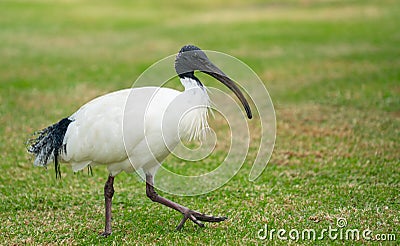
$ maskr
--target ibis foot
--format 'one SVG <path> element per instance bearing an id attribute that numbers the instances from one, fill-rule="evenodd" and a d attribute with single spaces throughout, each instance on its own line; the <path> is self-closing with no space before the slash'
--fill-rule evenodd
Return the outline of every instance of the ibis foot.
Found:
<path id="1" fill-rule="evenodd" d="M 223 221 L 227 219 L 227 217 L 219 217 L 207 215 L 201 213 L 190 209 L 172 201 L 165 198 L 157 194 L 158 193 L 154 190 L 153 181 L 153 176 L 150 174 L 146 174 L 146 194 L 153 202 L 157 202 L 173 209 L 183 214 L 183 218 L 179 224 L 176 228 L 177 230 L 181 230 L 185 222 L 189 219 L 199 226 L 204 228 L 204 224 L 201 222 L 219 222 Z"/>
<path id="2" fill-rule="evenodd" d="M 204 224 L 201 222 L 219 222 L 223 221 L 227 219 L 228 218 L 224 216 L 220 217 L 207 215 L 200 213 L 196 211 L 190 210 L 189 209 L 184 212 L 183 213 L 183 218 L 179 224 L 176 228 L 176 230 L 180 230 L 182 229 L 184 224 L 187 220 L 188 219 L 192 220 L 194 223 L 201 227 L 204 227 Z"/>
<path id="3" fill-rule="evenodd" d="M 105 232 L 99 233 L 99 236 L 106 237 L 107 237 L 112 234 L 110 233 L 112 232 L 108 232 L 104 231 Z"/>

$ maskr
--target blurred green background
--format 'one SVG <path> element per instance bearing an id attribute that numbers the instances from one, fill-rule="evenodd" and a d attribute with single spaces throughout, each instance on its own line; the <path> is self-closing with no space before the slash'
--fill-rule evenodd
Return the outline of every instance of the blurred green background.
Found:
<path id="1" fill-rule="evenodd" d="M 370 229 L 375 233 L 390 233 L 399 236 L 400 124 L 400 2 L 393 0 L 355 0 L 213 1 L 47 1 L 4 1 L 0 3 L 0 185 L 0 241 L 5 244 L 95 244 L 99 243 L 160 244 L 262 244 L 256 233 L 267 223 L 269 228 L 301 229 L 312 228 L 318 231 L 335 225 L 338 218 L 345 217 L 348 222 L 347 228 Z M 236 57 L 249 65 L 265 83 L 274 103 L 277 116 L 277 137 L 275 149 L 268 167 L 261 177 L 253 184 L 246 180 L 252 163 L 247 161 L 238 175 L 222 188 L 209 194 L 195 197 L 167 197 L 200 211 L 229 216 L 229 220 L 220 224 L 208 225 L 203 229 L 188 223 L 182 232 L 173 231 L 181 215 L 146 199 L 144 185 L 133 175 L 122 174 L 116 177 L 112 236 L 105 239 L 96 236 L 103 229 L 103 205 L 102 188 L 107 176 L 105 168 L 96 166 L 93 177 L 82 173 L 75 174 L 66 166 L 62 167 L 63 179 L 56 182 L 52 169 L 34 168 L 24 146 L 31 133 L 71 114 L 87 101 L 104 93 L 130 87 L 135 79 L 150 65 L 160 59 L 177 52 L 181 46 L 190 43 L 195 44 L 204 49 L 220 51 Z M 180 168 L 175 158 L 168 158 L 165 164 L 171 168 Z M 346 243 L 350 241 L 323 239 L 320 243 Z M 203 163 L 217 163 L 223 159 L 217 156 Z M 364 244 L 365 239 L 349 243 Z M 310 239 L 299 243 L 310 244 Z"/>

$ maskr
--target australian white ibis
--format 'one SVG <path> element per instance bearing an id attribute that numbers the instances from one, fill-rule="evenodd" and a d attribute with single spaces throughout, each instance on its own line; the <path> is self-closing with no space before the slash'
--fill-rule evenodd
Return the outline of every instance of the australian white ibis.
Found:
<path id="1" fill-rule="evenodd" d="M 195 75 L 194 71 L 201 71 L 217 79 L 231 90 L 238 98 L 243 105 L 248 118 L 252 118 L 251 110 L 247 101 L 235 83 L 210 61 L 204 52 L 194 45 L 186 45 L 178 53 L 175 60 L 175 69 L 185 90 L 182 92 L 168 88 L 150 87 L 133 88 L 118 91 L 104 95 L 93 100 L 84 105 L 72 115 L 38 132 L 35 138 L 30 141 L 28 151 L 35 155 L 34 166 L 45 166 L 51 162 L 55 163 L 56 176 L 60 178 L 60 169 L 59 162 L 70 163 L 75 172 L 88 166 L 107 165 L 109 175 L 104 187 L 105 207 L 105 229 L 102 235 L 107 236 L 111 234 L 111 208 L 114 191 L 113 184 L 115 176 L 122 171 L 129 172 L 142 169 L 146 178 L 146 194 L 152 201 L 157 202 L 176 210 L 183 214 L 183 218 L 176 228 L 180 230 L 188 218 L 199 226 L 204 227 L 203 222 L 221 222 L 227 218 L 206 215 L 190 209 L 165 198 L 157 194 L 154 188 L 154 176 L 162 162 L 183 137 L 190 138 L 198 135 L 207 125 L 207 111 L 210 104 L 208 95 L 204 86 Z"/>

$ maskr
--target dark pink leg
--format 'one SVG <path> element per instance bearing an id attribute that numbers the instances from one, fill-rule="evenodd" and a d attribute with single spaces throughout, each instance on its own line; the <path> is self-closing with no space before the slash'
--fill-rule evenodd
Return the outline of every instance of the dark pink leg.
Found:
<path id="1" fill-rule="evenodd" d="M 111 219 L 112 213 L 111 215 L 112 200 L 114 192 L 113 181 L 114 183 L 114 177 L 110 175 L 108 178 L 107 182 L 106 182 L 104 187 L 105 207 L 105 231 L 100 234 L 101 235 L 106 237 L 110 235 L 112 231 L 111 226 Z"/>
<path id="2" fill-rule="evenodd" d="M 223 221 L 227 219 L 227 217 L 218 217 L 206 215 L 190 209 L 158 195 L 154 189 L 153 182 L 153 175 L 146 175 L 146 194 L 152 201 L 157 202 L 176 210 L 183 214 L 183 218 L 179 224 L 176 229 L 179 230 L 182 228 L 187 219 L 191 220 L 199 226 L 204 227 L 204 224 L 200 222 L 219 222 Z"/>

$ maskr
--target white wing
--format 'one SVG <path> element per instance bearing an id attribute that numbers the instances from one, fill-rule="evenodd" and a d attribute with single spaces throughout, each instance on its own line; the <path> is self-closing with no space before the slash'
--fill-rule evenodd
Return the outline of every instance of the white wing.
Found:
<path id="1" fill-rule="evenodd" d="M 163 113 L 169 104 L 180 92 L 173 89 L 152 87 L 144 87 L 140 88 L 126 89 L 104 95 L 93 100 L 84 105 L 75 113 L 69 118 L 73 121 L 69 126 L 65 135 L 63 143 L 66 147 L 66 152 L 61 156 L 64 161 L 76 166 L 75 171 L 83 168 L 87 165 L 92 163 L 97 164 L 114 164 L 126 162 L 129 154 L 141 153 L 134 149 L 142 144 L 146 134 L 158 132 L 162 129 L 157 130 L 162 120 Z M 147 163 L 136 163 L 138 167 Z M 125 148 L 126 143 L 127 152 Z"/>

